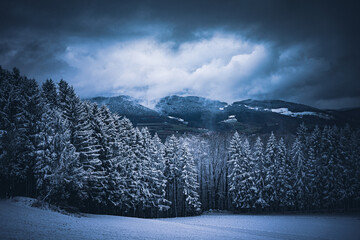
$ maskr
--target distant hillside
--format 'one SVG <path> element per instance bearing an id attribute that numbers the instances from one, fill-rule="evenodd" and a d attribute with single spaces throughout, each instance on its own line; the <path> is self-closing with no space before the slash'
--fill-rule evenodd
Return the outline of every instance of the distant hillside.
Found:
<path id="1" fill-rule="evenodd" d="M 131 120 L 134 125 L 141 127 L 148 127 L 151 132 L 157 132 L 159 136 L 163 138 L 167 136 L 175 133 L 194 132 L 203 132 L 204 130 L 199 129 L 187 126 L 188 123 L 177 118 L 169 116 L 160 112 L 150 109 L 144 106 L 139 103 L 140 101 L 129 96 L 121 95 L 123 96 L 111 97 L 98 97 L 87 99 L 85 99 L 89 101 L 101 105 L 106 105 L 112 112 L 116 113 L 121 116 L 125 116 Z"/>
<path id="2" fill-rule="evenodd" d="M 217 131 L 231 131 L 235 130 L 247 133 L 268 133 L 272 131 L 279 133 L 283 133 L 294 132 L 299 125 L 304 122 L 310 127 L 317 125 L 344 125 L 346 122 L 355 127 L 360 127 L 360 108 L 355 109 L 337 110 L 322 110 L 310 106 L 278 100 L 255 100 L 249 99 L 228 104 L 228 103 L 195 96 L 185 96 L 185 97 L 173 95 L 160 99 L 153 110 L 141 105 L 139 100 L 127 96 L 109 97 L 99 97 L 88 99 L 92 102 L 107 105 L 111 111 L 115 112 L 122 116 L 126 116 L 136 125 L 141 127 L 146 126 L 152 131 L 157 131 L 160 135 L 165 136 L 175 133 L 192 132 L 203 132 L 208 130 Z"/>
<path id="3" fill-rule="evenodd" d="M 217 122 L 221 121 L 221 117 L 219 118 L 220 109 L 224 108 L 228 103 L 208 99 L 194 96 L 181 97 L 176 95 L 174 96 L 170 96 L 163 98 L 156 104 L 155 109 L 156 110 L 163 115 L 175 117 L 183 119 L 191 126 L 198 128 L 204 128 L 212 130 L 216 128 Z"/>

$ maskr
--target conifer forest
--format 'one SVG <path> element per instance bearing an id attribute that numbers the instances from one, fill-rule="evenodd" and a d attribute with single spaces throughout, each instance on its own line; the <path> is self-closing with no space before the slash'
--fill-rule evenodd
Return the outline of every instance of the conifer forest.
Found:
<path id="1" fill-rule="evenodd" d="M 72 86 L 63 80 L 57 83 L 47 79 L 41 86 L 34 80 L 21 75 L 18 69 L 10 71 L 0 68 L 0 197 L 29 196 L 70 210 L 96 213 L 143 217 L 175 217 L 196 215 L 211 209 L 227 210 L 235 212 L 257 213 L 278 212 L 323 212 L 346 211 L 360 208 L 360 130 L 347 125 L 313 126 L 299 125 L 295 134 L 248 134 L 237 131 L 175 134 L 160 138 L 156 132 L 151 132 L 145 127 L 135 127 L 128 118 L 111 112 L 106 106 L 81 100 Z"/>

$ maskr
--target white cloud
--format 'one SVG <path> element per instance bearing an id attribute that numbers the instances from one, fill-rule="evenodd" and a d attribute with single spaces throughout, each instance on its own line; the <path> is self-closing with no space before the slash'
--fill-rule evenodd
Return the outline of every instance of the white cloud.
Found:
<path id="1" fill-rule="evenodd" d="M 274 57 L 269 46 L 248 42 L 231 35 L 216 34 L 208 39 L 200 39 L 178 45 L 172 42 L 159 42 L 151 38 L 115 43 L 105 47 L 101 47 L 94 44 L 81 44 L 69 46 L 63 58 L 71 67 L 77 69 L 77 73 L 68 78 L 69 82 L 74 85 L 78 93 L 83 97 L 102 95 L 118 95 L 123 94 L 143 99 L 148 105 L 155 100 L 168 95 L 175 94 L 196 95 L 230 102 L 265 94 L 287 81 L 291 81 L 291 75 L 297 76 L 300 70 L 299 66 L 288 66 L 287 60 L 293 57 L 296 51 L 286 52 L 280 57 Z M 279 71 L 262 73 L 274 61 L 279 61 L 280 66 Z M 281 68 L 282 64 L 287 68 Z"/>

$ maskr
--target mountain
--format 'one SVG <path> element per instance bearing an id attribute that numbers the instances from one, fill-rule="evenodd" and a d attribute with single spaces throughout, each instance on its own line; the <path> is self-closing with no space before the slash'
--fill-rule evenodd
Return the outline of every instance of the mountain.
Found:
<path id="1" fill-rule="evenodd" d="M 195 96 L 179 96 L 173 95 L 160 99 L 153 110 L 141 105 L 139 100 L 127 96 L 109 97 L 99 97 L 88 99 L 89 101 L 107 105 L 111 111 L 118 113 L 119 115 L 126 116 L 136 125 L 141 127 L 145 126 L 154 132 L 158 132 L 160 136 L 165 136 L 175 133 L 194 132 L 196 133 L 208 131 L 231 131 L 236 130 L 240 132 L 255 133 L 268 133 L 272 131 L 279 133 L 295 132 L 296 128 L 303 122 L 310 127 L 317 125 L 321 126 L 334 124 L 341 125 L 348 123 L 355 127 L 360 127 L 360 108 L 355 109 L 333 110 L 324 110 L 305 105 L 278 100 L 255 100 L 249 99 L 228 104 L 228 103 Z"/>
<path id="2" fill-rule="evenodd" d="M 122 116 L 127 116 L 134 123 L 140 123 L 152 121 L 159 122 L 157 121 L 162 121 L 161 117 L 159 113 L 140 104 L 139 100 L 133 98 L 129 96 L 122 95 L 115 97 L 98 97 L 87 99 L 85 99 L 89 101 L 101 105 L 106 105 L 113 112 L 117 113 Z"/>
<path id="3" fill-rule="evenodd" d="M 167 116 L 175 117 L 183 120 L 187 122 L 191 126 L 198 128 L 214 129 L 219 119 L 218 116 L 221 112 L 218 110 L 225 107 L 227 103 L 195 96 L 189 96 L 183 97 L 174 95 L 163 98 L 155 105 L 155 110 L 161 114 Z"/>
<path id="4" fill-rule="evenodd" d="M 226 129 L 235 129 L 240 131 L 255 132 L 260 132 L 267 133 L 272 131 L 281 133 L 294 132 L 299 125 L 303 122 L 308 126 L 321 125 L 331 125 L 336 123 L 334 116 L 323 110 L 304 105 L 278 100 L 266 100 L 262 101 L 249 99 L 247 100 L 235 102 L 225 107 L 223 111 L 226 116 L 233 116 L 233 119 L 236 119 L 235 126 L 228 126 L 226 119 L 222 127 Z"/>
<path id="5" fill-rule="evenodd" d="M 186 112 L 190 114 L 195 114 L 199 112 L 216 112 L 221 108 L 227 105 L 227 103 L 195 96 L 186 96 L 182 97 L 180 96 L 175 95 L 169 96 L 163 98 L 159 100 L 155 107 L 155 110 L 167 114 L 181 114 Z M 191 108 L 188 107 L 191 106 Z"/>
<path id="6" fill-rule="evenodd" d="M 116 113 L 121 116 L 125 116 L 131 120 L 134 125 L 141 127 L 147 127 L 152 133 L 157 132 L 160 137 L 165 137 L 172 134 L 177 133 L 191 132 L 193 133 L 204 132 L 205 130 L 196 128 L 196 127 L 189 126 L 187 122 L 182 119 L 175 117 L 169 116 L 159 111 L 155 111 L 140 104 L 140 100 L 124 95 L 114 97 L 98 97 L 87 99 L 86 100 L 99 105 L 106 105 L 112 112 Z"/>

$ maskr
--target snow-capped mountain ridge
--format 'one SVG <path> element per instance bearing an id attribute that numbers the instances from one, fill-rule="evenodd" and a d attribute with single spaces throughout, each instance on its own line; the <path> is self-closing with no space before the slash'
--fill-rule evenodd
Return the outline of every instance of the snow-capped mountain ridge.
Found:
<path id="1" fill-rule="evenodd" d="M 342 125 L 346 123 L 353 125 L 360 126 L 360 111 L 355 109 L 347 110 L 322 110 L 310 106 L 278 100 L 255 100 L 249 99 L 232 103 L 228 103 L 196 96 L 180 96 L 175 95 L 161 98 L 156 105 L 154 110 L 141 105 L 141 101 L 127 96 L 121 96 L 108 98 L 104 97 L 100 97 L 89 99 L 91 102 L 95 102 L 107 105 L 111 111 L 115 112 L 122 116 L 126 116 L 136 124 L 138 123 L 158 131 L 164 130 L 167 134 L 173 132 L 177 132 L 198 131 L 195 129 L 206 129 L 219 131 L 233 129 L 241 131 L 245 130 L 250 132 L 259 131 L 277 131 L 277 129 L 282 129 L 282 131 L 291 131 L 302 122 L 312 125 L 331 125 L 335 124 Z"/>

